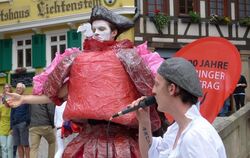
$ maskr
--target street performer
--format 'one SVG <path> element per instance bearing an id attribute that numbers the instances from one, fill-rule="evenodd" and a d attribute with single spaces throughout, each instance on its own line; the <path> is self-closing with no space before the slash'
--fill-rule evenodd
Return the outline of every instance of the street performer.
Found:
<path id="1" fill-rule="evenodd" d="M 64 120 L 71 121 L 78 126 L 79 135 L 69 143 L 64 152 L 63 157 L 88 157 L 95 158 L 108 156 L 118 158 L 140 158 L 140 153 L 136 135 L 138 124 L 135 113 L 132 113 L 113 119 L 109 128 L 109 135 L 106 137 L 106 131 L 109 119 L 113 114 L 119 111 L 141 96 L 147 96 L 152 95 L 152 88 L 154 83 L 153 74 L 143 61 L 141 56 L 137 52 L 132 42 L 128 40 L 116 41 L 117 37 L 122 33 L 133 27 L 133 22 L 127 18 L 117 14 L 101 6 L 95 6 L 92 10 L 90 21 L 94 35 L 84 41 L 84 50 L 75 52 L 63 58 L 61 62 L 57 65 L 49 75 L 43 86 L 42 95 L 19 95 L 12 93 L 8 102 L 13 107 L 26 103 L 32 104 L 53 102 L 57 105 L 61 105 L 64 97 L 67 96 L 67 104 L 63 115 Z M 161 126 L 161 121 L 155 107 L 151 107 L 150 114 L 152 131 L 158 130 Z"/>

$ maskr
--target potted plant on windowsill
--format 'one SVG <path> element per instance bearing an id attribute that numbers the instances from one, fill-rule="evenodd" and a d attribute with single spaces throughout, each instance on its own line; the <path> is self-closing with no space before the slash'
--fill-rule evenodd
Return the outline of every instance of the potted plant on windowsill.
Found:
<path id="1" fill-rule="evenodd" d="M 239 20 L 239 24 L 240 26 L 244 26 L 249 27 L 250 25 L 250 17 L 246 17 L 244 18 L 243 18 Z"/>
<path id="2" fill-rule="evenodd" d="M 189 15 L 191 18 L 191 23 L 200 23 L 201 19 L 200 14 L 194 11 L 190 11 L 189 14 Z"/>
<path id="3" fill-rule="evenodd" d="M 229 17 L 225 16 L 211 15 L 210 20 L 209 18 L 209 22 L 210 24 L 219 25 L 226 25 L 231 24 L 232 21 L 231 20 Z"/>
<path id="4" fill-rule="evenodd" d="M 154 15 L 150 17 L 150 19 L 154 24 L 157 30 L 160 34 L 163 34 L 162 30 L 164 29 L 169 22 L 170 18 L 167 16 L 161 13 L 160 14 L 160 10 L 155 10 Z"/>
<path id="5" fill-rule="evenodd" d="M 189 13 L 188 14 L 184 14 L 179 16 L 180 17 L 182 22 L 185 23 L 200 23 L 201 19 L 200 14 L 194 11 L 189 11 Z"/>

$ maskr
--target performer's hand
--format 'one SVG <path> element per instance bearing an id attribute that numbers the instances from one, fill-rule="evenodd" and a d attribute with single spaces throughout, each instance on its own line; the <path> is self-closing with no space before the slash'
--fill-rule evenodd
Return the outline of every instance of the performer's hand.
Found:
<path id="1" fill-rule="evenodd" d="M 11 108 L 14 108 L 20 106 L 23 102 L 23 96 L 16 93 L 10 93 L 6 92 L 6 93 L 8 96 L 7 100 L 6 100 L 8 104 Z"/>
<path id="2" fill-rule="evenodd" d="M 136 112 L 137 119 L 139 123 L 141 123 L 145 121 L 148 121 L 146 122 L 150 121 L 149 107 L 145 107 L 147 108 L 139 108 Z M 140 101 L 144 100 L 146 97 L 144 96 L 138 99 L 133 102 L 132 102 L 131 106 L 136 106 L 138 105 Z"/>
<path id="3" fill-rule="evenodd" d="M 81 24 L 78 28 L 77 32 L 81 32 L 84 36 L 89 37 L 93 36 L 93 34 L 92 27 L 90 23 L 83 23 L 85 24 Z"/>

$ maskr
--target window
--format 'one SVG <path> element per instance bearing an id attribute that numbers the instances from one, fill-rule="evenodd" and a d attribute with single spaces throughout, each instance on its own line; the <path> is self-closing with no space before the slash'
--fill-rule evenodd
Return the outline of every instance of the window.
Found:
<path id="1" fill-rule="evenodd" d="M 148 16 L 153 16 L 154 14 L 159 12 L 164 14 L 167 15 L 168 15 L 167 10 L 169 1 L 168 3 L 168 0 L 148 0 L 146 5 L 144 5 L 148 8 L 146 8 Z"/>
<path id="2" fill-rule="evenodd" d="M 51 54 L 50 63 L 53 60 L 56 54 L 56 52 L 58 52 L 63 53 L 66 48 L 66 34 L 58 34 L 56 35 L 51 35 L 50 38 L 50 50 Z"/>
<path id="3" fill-rule="evenodd" d="M 182 14 L 188 14 L 189 11 L 193 11 L 193 0 L 180 0 L 179 3 L 179 13 Z"/>
<path id="4" fill-rule="evenodd" d="M 179 0 L 178 3 L 178 9 L 179 7 L 178 13 L 179 15 L 183 14 L 187 14 L 191 11 L 194 11 L 199 12 L 199 1 L 197 0 Z"/>
<path id="5" fill-rule="evenodd" d="M 68 48 L 68 38 L 67 31 L 66 29 L 62 29 L 60 30 L 56 30 L 45 32 L 46 38 L 46 66 L 49 66 L 55 57 L 55 56 L 57 52 L 61 54 L 62 53 L 64 53 L 65 49 Z"/>
<path id="6" fill-rule="evenodd" d="M 17 64 L 17 67 L 31 67 L 32 65 L 32 58 L 31 47 L 32 47 L 31 43 L 31 39 L 18 39 L 16 42 L 16 48 L 17 46 L 16 52 L 17 56 L 16 54 L 17 60 L 16 59 Z"/>
<path id="7" fill-rule="evenodd" d="M 238 0 L 238 16 L 239 18 L 250 17 L 250 0 Z"/>
<path id="8" fill-rule="evenodd" d="M 226 0 L 209 0 L 208 3 L 209 12 L 209 16 L 214 15 L 223 16 L 227 16 L 227 7 L 228 9 L 227 5 Z"/>

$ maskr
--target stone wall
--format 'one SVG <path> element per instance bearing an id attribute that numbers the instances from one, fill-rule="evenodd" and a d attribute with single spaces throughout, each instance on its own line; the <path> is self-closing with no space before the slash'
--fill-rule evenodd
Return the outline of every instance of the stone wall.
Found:
<path id="1" fill-rule="evenodd" d="M 245 106 L 235 113 L 228 117 L 217 117 L 213 124 L 213 125 L 216 129 L 221 137 L 224 143 L 226 150 L 228 158 L 250 158 L 250 102 L 245 105 Z"/>

